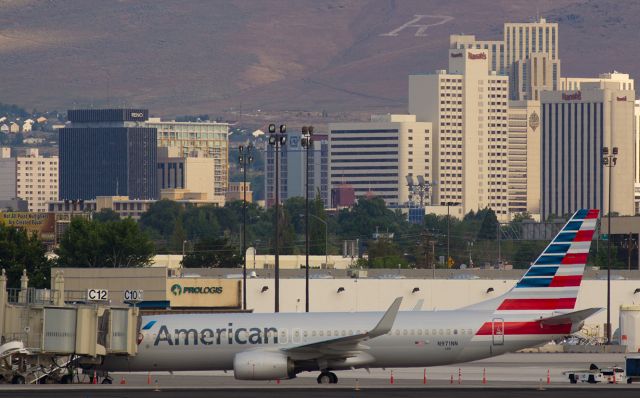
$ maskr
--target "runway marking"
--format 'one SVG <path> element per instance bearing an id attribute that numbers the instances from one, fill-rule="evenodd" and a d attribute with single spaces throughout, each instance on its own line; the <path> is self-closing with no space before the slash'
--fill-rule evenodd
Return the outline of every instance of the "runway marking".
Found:
<path id="1" fill-rule="evenodd" d="M 398 36 L 401 31 L 408 28 L 417 28 L 414 36 L 419 37 L 423 37 L 427 36 L 426 31 L 428 28 L 444 24 L 452 20 L 454 18 L 450 16 L 439 15 L 415 14 L 413 19 L 404 24 L 397 28 L 387 33 L 381 34 L 379 36 Z M 439 18 L 440 20 L 434 23 L 426 24 L 418 24 L 418 22 L 425 18 Z"/>

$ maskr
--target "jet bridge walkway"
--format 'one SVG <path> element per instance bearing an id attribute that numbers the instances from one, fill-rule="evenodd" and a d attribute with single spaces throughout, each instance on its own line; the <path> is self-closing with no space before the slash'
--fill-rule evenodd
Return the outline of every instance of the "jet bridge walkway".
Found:
<path id="1" fill-rule="evenodd" d="M 138 309 L 129 307 L 115 307 L 106 302 L 90 301 L 85 297 L 74 297 L 64 290 L 64 279 L 61 272 L 54 273 L 53 290 L 28 288 L 28 276 L 23 272 L 20 289 L 7 289 L 7 277 L 3 269 L 0 278 L 0 383 L 26 384 L 37 383 L 73 383 L 79 365 L 100 364 L 106 355 L 134 356 L 137 352 L 137 340 L 139 325 Z M 104 382 L 110 383 L 110 379 L 105 377 Z"/>

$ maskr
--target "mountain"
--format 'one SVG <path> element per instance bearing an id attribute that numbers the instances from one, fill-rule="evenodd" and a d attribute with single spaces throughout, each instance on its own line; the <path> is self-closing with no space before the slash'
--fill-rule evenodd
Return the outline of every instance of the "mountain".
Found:
<path id="1" fill-rule="evenodd" d="M 406 111 L 407 75 L 445 68 L 449 34 L 457 33 L 475 34 L 480 39 L 501 39 L 503 22 L 530 21 L 540 16 L 560 23 L 560 45 L 563 76 L 591 76 L 614 69 L 637 76 L 640 66 L 637 62 L 640 31 L 634 27 L 640 11 L 640 2 L 633 0 L 448 0 L 235 0 L 219 1 L 127 0 L 115 1 L 93 0 L 3 0 L 0 5 L 0 102 L 17 104 L 28 109 L 60 109 L 84 106 L 127 105 L 148 107 L 153 114 L 165 116 L 207 113 L 214 115 L 241 109 L 244 113 L 293 111 L 342 112 Z"/>

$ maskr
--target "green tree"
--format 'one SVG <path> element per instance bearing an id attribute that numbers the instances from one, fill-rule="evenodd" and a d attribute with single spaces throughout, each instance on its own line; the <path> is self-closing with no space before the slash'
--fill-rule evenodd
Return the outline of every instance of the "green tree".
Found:
<path id="1" fill-rule="evenodd" d="M 56 251 L 58 257 L 57 262 L 58 266 L 73 267 L 100 267 L 104 266 L 117 267 L 137 267 L 149 265 L 154 252 L 153 244 L 146 233 L 142 232 L 135 221 L 128 219 L 103 223 L 78 217 L 73 219 L 64 234 Z"/>
<path id="2" fill-rule="evenodd" d="M 182 261 L 183 267 L 190 268 L 232 268 L 242 266 L 242 258 L 236 248 L 230 245 L 227 238 L 223 238 L 207 237 L 196 242 L 194 246 L 194 250 L 186 255 Z"/>
<path id="3" fill-rule="evenodd" d="M 161 239 L 168 241 L 172 236 L 175 226 L 176 220 L 181 217 L 184 211 L 183 205 L 174 201 L 163 199 L 152 204 L 148 210 L 142 215 L 139 222 L 142 229 L 149 231 L 152 236 L 157 239 Z"/>
<path id="4" fill-rule="evenodd" d="M 385 238 L 381 238 L 369 241 L 368 247 L 369 263 L 369 268 L 396 268 L 399 264 L 406 267 L 407 263 L 403 257 L 398 245 L 394 243 L 391 239 Z"/>
<path id="5" fill-rule="evenodd" d="M 99 222 L 103 222 L 116 221 L 120 220 L 120 218 L 119 214 L 111 209 L 110 209 L 105 208 L 100 210 L 100 212 L 94 213 L 93 218 L 95 220 Z"/>
<path id="6" fill-rule="evenodd" d="M 34 233 L 30 237 L 25 230 L 6 226 L 0 222 L 0 268 L 5 269 L 7 273 L 9 287 L 18 288 L 20 285 L 20 278 L 25 268 L 30 279 L 30 286 L 38 288 L 50 288 L 50 272 L 51 262 L 46 256 L 46 248 Z"/>
<path id="7" fill-rule="evenodd" d="M 75 217 L 71 221 L 67 229 L 64 233 L 58 247 L 55 251 L 58 257 L 57 262 L 58 266 L 75 267 L 99 267 L 103 265 L 103 254 L 102 249 L 104 245 L 102 240 L 103 236 L 100 230 L 101 223 L 91 221 L 81 217 Z"/>
<path id="8" fill-rule="evenodd" d="M 153 244 L 145 232 L 141 232 L 136 222 L 130 218 L 119 221 L 112 221 L 103 225 L 101 229 L 102 239 L 102 251 L 105 265 L 116 268 L 127 267 L 137 267 L 148 266 L 151 262 L 154 252 L 154 248 Z"/>

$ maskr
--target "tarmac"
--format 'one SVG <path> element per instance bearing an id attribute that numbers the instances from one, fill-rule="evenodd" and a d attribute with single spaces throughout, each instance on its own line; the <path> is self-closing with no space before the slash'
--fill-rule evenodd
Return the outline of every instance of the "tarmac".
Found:
<path id="1" fill-rule="evenodd" d="M 562 372 L 568 370 L 587 369 L 592 362 L 602 367 L 624 364 L 624 354 L 517 353 L 464 364 L 424 368 L 353 370 L 336 372 L 340 382 L 336 385 L 318 385 L 316 381 L 317 372 L 299 374 L 297 379 L 276 381 L 241 381 L 233 379 L 233 372 L 196 372 L 112 373 L 113 385 L 76 384 L 72 385 L 30 385 L 24 386 L 0 385 L 0 397 L 62 397 L 67 398 L 112 397 L 186 397 L 190 398 L 209 397 L 300 397 L 379 397 L 484 397 L 522 397 L 537 396 L 571 398 L 640 396 L 640 384 L 596 385 L 584 384 L 572 385 Z M 88 377 L 84 376 L 84 382 L 88 384 Z"/>

